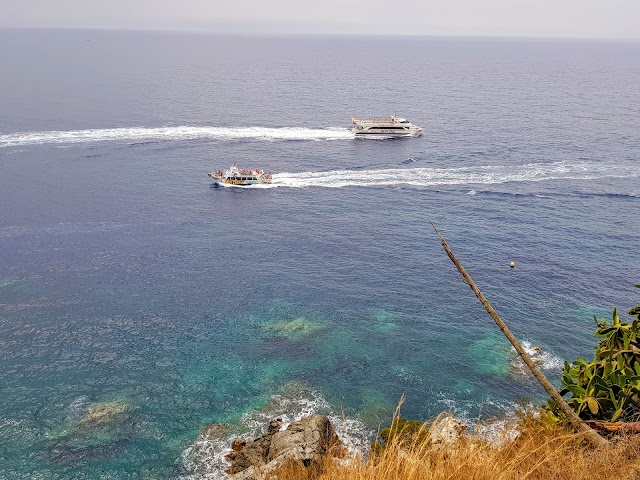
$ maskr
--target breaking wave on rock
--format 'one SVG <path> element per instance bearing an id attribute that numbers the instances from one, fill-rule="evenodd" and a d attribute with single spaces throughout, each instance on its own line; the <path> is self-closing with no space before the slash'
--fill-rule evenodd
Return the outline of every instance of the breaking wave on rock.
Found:
<path id="1" fill-rule="evenodd" d="M 241 417 L 239 423 L 222 427 L 218 435 L 209 435 L 201 434 L 195 442 L 182 453 L 179 461 L 185 473 L 180 480 L 224 479 L 230 464 L 224 457 L 231 452 L 230 446 L 233 439 L 240 437 L 255 438 L 261 434 L 270 421 L 277 418 L 282 419 L 284 430 L 290 423 L 311 415 L 320 413 L 328 416 L 339 437 L 353 455 L 364 455 L 368 450 L 369 445 L 368 441 L 373 434 L 359 420 L 337 415 L 324 397 L 318 392 L 301 382 L 294 381 L 286 384 L 280 392 L 272 396 L 265 406 L 247 413 Z"/>

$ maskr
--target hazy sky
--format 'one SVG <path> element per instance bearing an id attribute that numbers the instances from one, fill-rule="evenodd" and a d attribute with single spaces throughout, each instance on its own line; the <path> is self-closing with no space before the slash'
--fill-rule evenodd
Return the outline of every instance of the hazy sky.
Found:
<path id="1" fill-rule="evenodd" d="M 532 36 L 640 39 L 640 0 L 313 0 L 46 0 L 0 0 L 0 27 L 56 27 L 179 30 L 249 33 L 284 33 L 451 35 Z"/>

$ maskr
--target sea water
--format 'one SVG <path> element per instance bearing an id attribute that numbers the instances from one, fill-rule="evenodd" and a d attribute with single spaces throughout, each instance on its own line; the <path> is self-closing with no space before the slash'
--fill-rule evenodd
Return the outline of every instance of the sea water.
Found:
<path id="1" fill-rule="evenodd" d="M 594 319 L 639 303 L 640 229 L 640 44 L 607 42 L 460 38 L 240 37 L 130 32 L 1 30 L 0 41 L 0 479 L 193 479 L 222 477 L 230 439 L 259 432 L 272 417 L 291 421 L 313 412 L 328 413 L 353 451 L 364 451 L 373 433 L 388 420 L 403 395 L 402 415 L 422 420 L 448 409 L 468 421 L 511 413 L 519 396 L 544 402 L 544 392 L 523 370 L 510 347 L 445 255 L 429 221 L 433 221 L 493 305 L 527 348 L 541 347 L 542 370 L 558 385 L 563 361 L 592 355 Z M 355 139 L 349 129 L 351 117 L 395 114 L 425 128 L 422 137 L 384 140 Z M 234 165 L 273 171 L 273 184 L 254 188 L 216 188 L 206 173 Z M 226 424 L 219 439 L 198 439 L 200 429 L 212 423 Z M 107 412 L 104 423 L 91 417 Z"/>

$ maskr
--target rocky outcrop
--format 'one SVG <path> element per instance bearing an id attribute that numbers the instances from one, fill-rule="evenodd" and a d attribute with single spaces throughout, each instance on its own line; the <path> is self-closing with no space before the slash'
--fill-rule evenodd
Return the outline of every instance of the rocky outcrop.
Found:
<path id="1" fill-rule="evenodd" d="M 283 431 L 281 419 L 271 421 L 266 433 L 250 442 L 241 439 L 235 440 L 232 444 L 232 452 L 226 456 L 231 463 L 228 472 L 234 480 L 249 480 L 266 477 L 279 466 L 291 461 L 298 461 L 307 467 L 320 464 L 330 456 L 339 454 L 344 448 L 328 418 L 322 415 L 313 415 L 292 423 Z"/>
<path id="2" fill-rule="evenodd" d="M 341 443 L 332 425 L 326 416 L 315 415 L 293 423 L 285 430 L 274 434 L 270 445 L 268 460 L 284 462 L 291 459 L 300 461 L 307 466 L 313 462 L 318 463 L 326 459 L 332 449 L 336 450 Z"/>
<path id="3" fill-rule="evenodd" d="M 261 467 L 265 465 L 269 456 L 272 439 L 275 433 L 279 431 L 282 425 L 282 421 L 278 419 L 270 422 L 268 429 L 266 433 L 250 442 L 243 439 L 237 439 L 232 442 L 232 452 L 225 457 L 231 461 L 231 466 L 227 473 L 234 474 L 248 469 L 251 467 Z"/>
<path id="4" fill-rule="evenodd" d="M 440 415 L 434 420 L 429 429 L 429 433 L 431 444 L 435 447 L 441 447 L 455 444 L 464 434 L 466 427 L 466 425 L 456 418 L 448 414 Z"/>

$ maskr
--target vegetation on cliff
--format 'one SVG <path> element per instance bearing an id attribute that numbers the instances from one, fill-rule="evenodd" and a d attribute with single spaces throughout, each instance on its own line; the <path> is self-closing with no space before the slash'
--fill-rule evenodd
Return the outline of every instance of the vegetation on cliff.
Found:
<path id="1" fill-rule="evenodd" d="M 630 322 L 622 321 L 614 308 L 610 324 L 605 318 L 599 321 L 594 317 L 596 325 L 595 337 L 600 339 L 595 349 L 594 359 L 589 362 L 579 356 L 571 365 L 565 361 L 562 383 L 564 388 L 560 392 L 563 396 L 570 393 L 569 403 L 582 419 L 610 422 L 622 421 L 629 422 L 640 420 L 640 305 L 631 309 L 629 313 L 638 318 Z M 549 400 L 549 411 L 557 418 L 565 418 L 553 400 Z"/>

